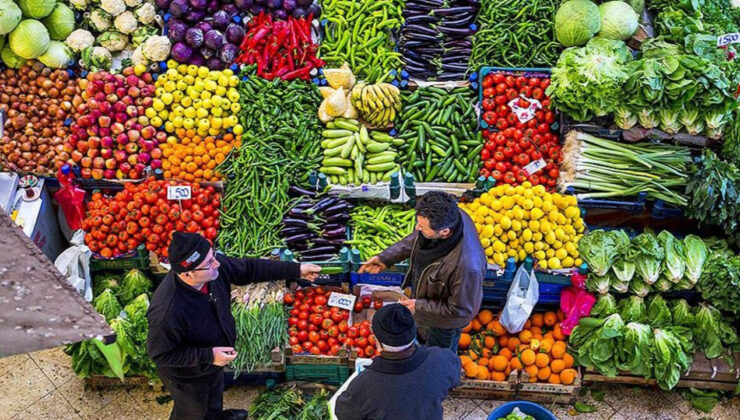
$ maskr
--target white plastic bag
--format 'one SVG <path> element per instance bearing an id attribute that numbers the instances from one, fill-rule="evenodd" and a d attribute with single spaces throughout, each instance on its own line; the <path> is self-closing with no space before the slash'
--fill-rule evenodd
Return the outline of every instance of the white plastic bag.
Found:
<path id="1" fill-rule="evenodd" d="M 68 281 L 88 302 L 92 301 L 93 297 L 89 265 L 91 255 L 91 251 L 84 243 L 84 230 L 77 230 L 70 241 L 72 246 L 61 253 L 54 262 L 55 267 L 66 277 Z"/>
<path id="2" fill-rule="evenodd" d="M 539 286 L 532 268 L 528 274 L 525 264 L 522 264 L 517 271 L 507 294 L 507 300 L 501 316 L 500 322 L 505 329 L 510 333 L 514 334 L 520 332 L 530 315 L 539 298 Z M 522 290 L 522 285 L 526 285 L 526 289 Z"/>

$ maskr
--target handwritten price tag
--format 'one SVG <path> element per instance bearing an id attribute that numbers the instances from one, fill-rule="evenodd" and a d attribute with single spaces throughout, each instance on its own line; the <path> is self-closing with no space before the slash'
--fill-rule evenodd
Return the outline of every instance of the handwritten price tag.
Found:
<path id="1" fill-rule="evenodd" d="M 168 186 L 167 195 L 168 200 L 186 200 L 191 199 L 191 186 Z"/>
<path id="2" fill-rule="evenodd" d="M 354 295 L 345 294 L 336 292 L 331 292 L 327 305 L 330 306 L 335 306 L 352 312 L 354 305 L 356 298 Z"/>
<path id="3" fill-rule="evenodd" d="M 546 167 L 546 162 L 542 159 L 537 159 L 539 160 L 532 161 L 522 169 L 529 175 L 531 175 L 536 173 L 540 171 Z"/>
<path id="4" fill-rule="evenodd" d="M 740 41 L 740 33 L 728 33 L 730 34 L 725 34 L 718 37 L 717 44 L 718 47 L 722 47 L 726 46 L 730 44 L 739 43 Z"/>
<path id="5" fill-rule="evenodd" d="M 515 98 L 510 101 L 508 105 L 512 110 L 512 112 L 516 115 L 520 122 L 525 123 L 534 118 L 535 118 L 535 111 L 542 108 L 541 104 L 538 100 L 529 98 L 525 98 L 523 95 L 519 98 Z M 529 106 L 525 108 L 519 106 L 520 98 L 526 101 L 529 102 Z"/>

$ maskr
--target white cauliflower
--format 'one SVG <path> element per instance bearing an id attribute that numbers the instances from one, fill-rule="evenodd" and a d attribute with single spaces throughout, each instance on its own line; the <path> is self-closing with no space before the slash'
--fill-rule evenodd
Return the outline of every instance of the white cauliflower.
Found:
<path id="1" fill-rule="evenodd" d="M 72 32 L 67 38 L 65 42 L 67 46 L 75 52 L 78 53 L 90 46 L 92 46 L 95 41 L 95 37 L 89 31 L 81 29 L 77 29 Z"/>
<path id="2" fill-rule="evenodd" d="M 130 58 L 132 62 L 133 65 L 143 64 L 144 65 L 149 65 L 149 61 L 144 55 L 142 51 L 142 47 L 140 44 L 133 52 Z"/>
<path id="3" fill-rule="evenodd" d="M 69 0 L 69 4 L 75 9 L 79 10 L 83 10 L 87 9 L 88 3 L 87 5 L 87 0 Z"/>
<path id="4" fill-rule="evenodd" d="M 142 2 L 142 0 L 124 0 L 125 4 L 129 7 L 134 8 L 141 4 Z"/>
<path id="5" fill-rule="evenodd" d="M 121 51 L 125 49 L 128 43 L 128 37 L 120 32 L 114 31 L 107 31 L 98 36 L 97 41 L 98 44 L 112 52 L 116 52 Z"/>
<path id="6" fill-rule="evenodd" d="M 154 61 L 164 61 L 168 56 L 171 49 L 171 42 L 167 36 L 152 36 L 145 41 L 141 46 L 143 55 L 148 59 Z"/>
<path id="7" fill-rule="evenodd" d="M 107 30 L 111 27 L 112 23 L 112 18 L 110 14 L 105 11 L 101 9 L 94 9 L 90 14 L 88 18 L 89 22 L 94 30 L 98 32 L 103 32 Z"/>
<path id="8" fill-rule="evenodd" d="M 118 15 L 114 20 L 114 25 L 120 32 L 125 34 L 129 34 L 133 32 L 137 29 L 138 23 L 134 15 L 131 11 L 126 11 Z"/>
<path id="9" fill-rule="evenodd" d="M 126 5 L 123 0 L 101 0 L 100 4 L 102 9 L 109 13 L 113 16 L 117 16 L 123 13 L 126 9 Z"/>
<path id="10" fill-rule="evenodd" d="M 153 23 L 155 19 L 156 14 L 156 10 L 154 6 L 150 3 L 145 3 L 135 10 L 135 15 L 142 24 L 148 25 Z"/>

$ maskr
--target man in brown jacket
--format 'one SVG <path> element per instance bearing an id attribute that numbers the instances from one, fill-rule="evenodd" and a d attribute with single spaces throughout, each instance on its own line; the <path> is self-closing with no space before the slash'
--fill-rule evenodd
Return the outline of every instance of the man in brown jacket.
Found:
<path id="1" fill-rule="evenodd" d="M 419 324 L 427 332 L 426 345 L 452 349 L 456 353 L 461 331 L 478 313 L 482 299 L 482 283 L 486 270 L 486 259 L 475 225 L 469 216 L 459 208 L 454 196 L 443 192 L 433 191 L 421 196 L 416 205 L 417 225 L 415 231 L 377 256 L 372 257 L 360 268 L 359 272 L 377 273 L 399 262 L 409 259 L 409 268 L 402 287 L 411 286 L 413 298 L 399 302 L 410 310 Z"/>

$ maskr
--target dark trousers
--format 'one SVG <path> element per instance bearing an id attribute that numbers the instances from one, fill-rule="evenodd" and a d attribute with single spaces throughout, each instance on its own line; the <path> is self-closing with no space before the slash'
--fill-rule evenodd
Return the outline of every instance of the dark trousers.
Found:
<path id="1" fill-rule="evenodd" d="M 168 378 L 162 375 L 160 377 L 166 389 L 174 399 L 174 406 L 170 418 L 172 420 L 218 420 L 221 416 L 223 408 L 224 374 L 222 369 L 219 372 L 213 375 L 203 377 L 194 382 L 184 382 Z"/>
<path id="2" fill-rule="evenodd" d="M 453 351 L 457 355 L 458 345 L 462 330 L 461 328 L 449 329 L 444 329 L 431 327 L 427 329 L 426 345 L 430 347 L 436 347 L 447 348 Z"/>

